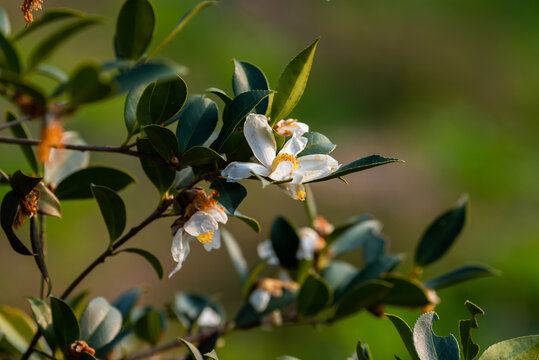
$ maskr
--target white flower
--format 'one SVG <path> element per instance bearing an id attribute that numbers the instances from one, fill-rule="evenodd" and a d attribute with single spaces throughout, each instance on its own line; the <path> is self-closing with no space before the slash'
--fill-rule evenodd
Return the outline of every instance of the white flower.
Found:
<path id="1" fill-rule="evenodd" d="M 300 242 L 296 255 L 297 259 L 312 260 L 316 251 L 320 249 L 320 237 L 316 231 L 308 227 L 303 227 L 298 230 Z M 269 265 L 278 265 L 279 261 L 272 246 L 271 240 L 266 240 L 258 244 L 257 250 L 259 257 L 264 260 L 267 260 Z"/>
<path id="2" fill-rule="evenodd" d="M 271 298 L 271 294 L 267 291 L 263 289 L 255 289 L 251 294 L 248 301 L 258 313 L 265 311 L 268 305 Z"/>
<path id="3" fill-rule="evenodd" d="M 254 174 L 276 181 L 292 180 L 286 183 L 278 185 L 294 199 L 302 200 L 305 198 L 305 190 L 302 183 L 311 181 L 328 175 L 335 171 L 339 166 L 338 162 L 329 155 L 315 154 L 297 157 L 304 149 L 307 143 L 307 138 L 294 135 L 286 142 L 280 151 L 276 154 L 277 146 L 274 136 L 265 116 L 254 114 L 249 114 L 244 124 L 244 135 L 255 157 L 261 163 L 253 163 L 231 162 L 222 172 L 222 176 L 226 177 L 228 181 L 234 182 L 243 179 L 248 178 Z"/>
<path id="4" fill-rule="evenodd" d="M 309 131 L 309 127 L 307 124 L 300 122 L 296 119 L 289 119 L 285 120 L 281 120 L 276 123 L 273 128 L 279 134 L 283 136 L 301 136 L 305 133 Z"/>
<path id="5" fill-rule="evenodd" d="M 287 291 L 296 292 L 300 286 L 296 282 L 269 278 L 265 278 L 260 280 L 255 290 L 251 292 L 248 301 L 251 306 L 259 313 L 265 312 L 272 297 L 278 298 L 283 296 L 283 292 L 286 288 Z"/>
<path id="6" fill-rule="evenodd" d="M 197 322 L 199 326 L 204 327 L 214 327 L 218 326 L 221 322 L 221 317 L 212 307 L 208 306 L 203 309 L 203 310 L 198 318 Z"/>
<path id="7" fill-rule="evenodd" d="M 89 152 L 83 152 L 71 150 L 59 149 L 51 148 L 49 154 L 48 162 L 44 163 L 44 181 L 54 187 L 60 183 L 65 178 L 72 173 L 87 166 L 89 162 Z M 86 142 L 75 132 L 69 131 L 67 132 L 63 132 L 61 142 L 63 144 L 86 145 Z"/>
<path id="8" fill-rule="evenodd" d="M 191 214 L 186 222 L 176 230 L 173 240 L 171 250 L 174 261 L 178 263 L 174 270 L 170 273 L 169 278 L 181 269 L 183 263 L 190 251 L 190 241 L 195 239 L 202 243 L 207 252 L 213 249 L 219 249 L 221 245 L 220 233 L 218 229 L 218 222 L 226 224 L 228 218 L 223 208 L 216 203 L 218 202 L 211 197 L 207 197 L 203 190 L 201 189 L 196 193 L 194 202 L 188 206 L 188 210 L 196 207 L 195 213 Z"/>

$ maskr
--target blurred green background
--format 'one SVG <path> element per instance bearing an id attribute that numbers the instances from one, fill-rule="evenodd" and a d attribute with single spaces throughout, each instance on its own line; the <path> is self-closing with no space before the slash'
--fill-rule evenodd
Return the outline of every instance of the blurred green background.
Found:
<path id="1" fill-rule="evenodd" d="M 458 320 L 469 316 L 462 303 L 468 298 L 487 310 L 474 337 L 483 349 L 500 340 L 539 332 L 539 164 L 539 101 L 539 1 L 491 1 L 355 0 L 225 0 L 197 16 L 160 54 L 187 66 L 191 70 L 185 78 L 191 93 L 199 93 L 212 86 L 231 92 L 232 58 L 255 63 L 265 71 L 272 87 L 288 61 L 320 35 L 320 41 L 307 90 L 292 115 L 310 124 L 312 130 L 324 133 L 339 145 L 333 154 L 342 164 L 372 153 L 396 157 L 407 161 L 348 176 L 349 186 L 337 180 L 313 186 L 321 213 L 336 224 L 353 215 L 371 213 L 385 224 L 384 233 L 391 238 L 390 251 L 411 254 L 423 230 L 436 215 L 456 202 L 461 193 L 470 194 L 469 218 L 464 232 L 448 255 L 425 272 L 426 279 L 467 263 L 487 264 L 502 271 L 502 276 L 473 281 L 438 293 L 443 301 L 436 309 L 441 319 L 434 327 L 438 335 L 458 334 Z M 405 348 L 389 321 L 362 313 L 330 327 L 277 328 L 270 331 L 256 330 L 229 335 L 218 352 L 221 359 L 272 359 L 283 353 L 305 359 L 344 359 L 353 352 L 357 339 L 369 344 L 376 359 L 390 359 L 394 353 L 405 356 Z M 127 289 L 142 284 L 147 290 L 142 302 L 164 304 L 178 291 L 195 291 L 222 299 L 230 316 L 240 307 L 240 284 L 224 250 L 207 253 L 195 244 L 182 270 L 170 280 L 158 281 L 148 265 L 140 258 L 125 255 L 109 260 L 84 281 L 79 289 L 91 289 L 91 296 L 104 296 L 111 300 Z M 56 295 L 107 245 L 108 237 L 94 201 L 63 203 L 64 219 L 48 221 L 48 257 Z M 50 62 L 70 73 L 77 64 L 89 58 L 99 61 L 113 59 L 112 36 L 121 1 L 44 1 L 44 8 L 69 7 L 110 17 L 109 24 L 87 30 L 64 45 Z M 307 224 L 301 206 L 275 189 L 261 191 L 260 185 L 247 183 L 250 195 L 239 210 L 260 220 L 263 230 L 257 235 L 233 218 L 227 226 L 239 240 L 251 266 L 256 262 L 256 244 L 266 238 L 274 215 L 282 212 L 299 226 Z M 89 144 L 118 145 L 124 140 L 123 98 L 86 108 L 64 124 L 66 129 L 79 131 Z M 32 259 L 15 255 L 1 234 L 0 303 L 29 309 L 23 296 L 39 293 L 39 278 Z M 113 164 L 130 170 L 139 182 L 122 193 L 128 207 L 128 225 L 138 223 L 155 205 L 159 196 L 142 174 L 136 159 L 119 155 L 91 154 L 91 164 Z M 174 266 L 170 253 L 170 218 L 153 224 L 131 243 L 157 253 L 168 273 Z M 154 47 L 196 1 L 154 0 L 159 18 Z M 11 174 L 24 161 L 17 148 L 0 144 L 1 167 Z M 1 1 L 10 14 L 15 28 L 23 27 L 18 1 Z M 412 324 L 421 312 L 390 307 L 387 311 L 401 315 Z M 20 50 L 26 54 L 43 34 L 33 35 L 24 40 Z M 399 269 L 409 272 L 411 255 Z M 50 86 L 44 78 L 35 79 L 45 87 Z"/>

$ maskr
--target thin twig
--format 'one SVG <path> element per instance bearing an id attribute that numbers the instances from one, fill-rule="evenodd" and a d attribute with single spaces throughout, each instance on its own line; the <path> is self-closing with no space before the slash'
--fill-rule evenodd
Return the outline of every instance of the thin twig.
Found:
<path id="1" fill-rule="evenodd" d="M 32 348 L 32 351 L 37 353 L 49 359 L 54 360 L 58 360 L 53 356 L 48 354 L 43 351 L 40 350 L 36 348 Z"/>
<path id="2" fill-rule="evenodd" d="M 28 116 L 27 116 L 2 124 L 0 124 L 0 131 L 5 129 L 16 125 L 24 122 L 32 120 L 32 117 Z"/>
<path id="3" fill-rule="evenodd" d="M 165 163 L 165 161 L 158 157 L 141 153 L 131 150 L 127 146 L 119 147 L 87 145 L 64 144 L 60 144 L 56 145 L 51 145 L 51 147 L 56 148 L 62 148 L 70 150 L 83 151 L 81 152 L 90 151 L 97 152 L 120 153 L 126 155 L 142 158 L 156 162 Z M 34 139 L 13 138 L 7 137 L 0 137 L 0 143 L 6 143 L 24 145 L 36 146 L 40 144 L 42 140 Z"/>

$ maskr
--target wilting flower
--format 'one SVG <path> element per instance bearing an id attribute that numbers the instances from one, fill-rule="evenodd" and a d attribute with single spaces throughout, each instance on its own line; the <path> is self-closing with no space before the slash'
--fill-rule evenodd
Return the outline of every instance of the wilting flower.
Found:
<path id="1" fill-rule="evenodd" d="M 297 291 L 298 287 L 299 287 L 297 283 L 292 281 L 285 281 L 277 279 L 268 278 L 264 278 L 258 282 L 258 284 L 254 291 L 252 291 L 249 297 L 248 301 L 253 307 L 257 312 L 261 313 L 265 311 L 272 297 L 281 297 L 283 294 L 283 289 L 286 289 L 290 291 Z"/>
<path id="2" fill-rule="evenodd" d="M 13 225 L 17 228 L 23 225 L 27 217 L 31 218 L 36 215 L 39 209 L 37 203 L 40 198 L 40 193 L 38 189 L 34 188 L 23 198 L 19 198 L 19 207 L 15 217 Z"/>
<path id="3" fill-rule="evenodd" d="M 325 240 L 319 236 L 317 232 L 311 228 L 307 227 L 304 227 L 299 229 L 298 233 L 300 241 L 296 256 L 297 259 L 313 260 L 315 253 L 321 250 L 325 247 Z M 268 264 L 274 265 L 278 265 L 279 261 L 272 245 L 271 240 L 267 240 L 260 243 L 257 248 L 257 251 L 260 258 L 268 261 Z"/>
<path id="4" fill-rule="evenodd" d="M 61 120 L 62 118 L 62 107 L 57 105 L 52 105 L 48 112 L 46 113 L 42 128 L 41 129 L 41 141 L 38 147 L 38 158 L 43 163 L 48 163 L 51 148 L 63 148 L 63 144 L 62 140 L 63 134 L 63 129 Z"/>
<path id="5" fill-rule="evenodd" d="M 276 123 L 272 128 L 279 134 L 285 136 L 301 136 L 305 133 L 309 131 L 309 127 L 307 124 L 300 122 L 296 119 L 288 119 L 286 120 L 281 120 Z"/>
<path id="6" fill-rule="evenodd" d="M 50 149 L 48 161 L 44 164 L 44 182 L 53 188 L 55 188 L 58 183 L 66 177 L 76 171 L 87 166 L 89 162 L 89 152 L 82 152 L 78 151 L 52 148 Z M 62 134 L 61 142 L 64 143 L 79 145 L 86 145 L 86 143 L 76 132 L 68 131 Z"/>
<path id="7" fill-rule="evenodd" d="M 31 12 L 34 11 L 41 10 L 42 6 L 43 0 L 24 0 L 22 6 L 21 4 L 21 9 L 24 15 L 25 20 L 28 26 L 29 23 L 33 22 L 33 16 Z"/>
<path id="8" fill-rule="evenodd" d="M 178 263 L 175 269 L 170 273 L 169 278 L 181 269 L 183 263 L 190 251 L 190 241 L 196 239 L 202 244 L 207 251 L 214 249 L 219 249 L 221 244 L 220 233 L 218 229 L 218 223 L 226 223 L 228 219 L 224 209 L 213 199 L 215 193 L 208 197 L 203 189 L 199 188 L 189 190 L 192 198 L 190 202 L 185 208 L 185 214 L 174 223 L 172 228 L 174 236 L 171 250 L 173 259 Z"/>
<path id="9" fill-rule="evenodd" d="M 264 115 L 249 114 L 245 122 L 244 135 L 255 157 L 261 163 L 247 162 L 231 162 L 222 172 L 222 176 L 226 177 L 228 181 L 234 182 L 243 179 L 248 178 L 254 174 L 269 178 L 275 181 L 290 181 L 279 185 L 288 195 L 295 199 L 301 200 L 305 199 L 305 190 L 302 183 L 311 181 L 329 175 L 339 167 L 338 162 L 329 155 L 317 154 L 302 156 L 298 158 L 297 155 L 303 151 L 307 143 L 307 138 L 293 135 L 277 154 L 277 145 L 271 128 Z"/>

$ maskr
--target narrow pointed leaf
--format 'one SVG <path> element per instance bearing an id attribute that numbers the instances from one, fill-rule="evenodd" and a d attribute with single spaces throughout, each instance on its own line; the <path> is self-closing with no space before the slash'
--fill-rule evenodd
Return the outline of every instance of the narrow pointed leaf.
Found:
<path id="1" fill-rule="evenodd" d="M 204 360 L 204 359 L 198 348 L 191 343 L 184 339 L 180 338 L 178 339 L 183 342 L 187 348 L 192 357 L 196 360 Z"/>
<path id="2" fill-rule="evenodd" d="M 412 329 L 410 327 L 403 319 L 396 315 L 390 314 L 385 314 L 393 324 L 398 332 L 407 350 L 413 360 L 420 360 L 418 356 L 414 346 Z"/>
<path id="3" fill-rule="evenodd" d="M 178 142 L 176 137 L 174 133 L 168 129 L 159 125 L 148 125 L 143 128 L 154 148 L 163 159 L 168 162 L 174 157 L 172 156 L 178 157 L 180 156 Z"/>
<path id="4" fill-rule="evenodd" d="M 88 304 L 80 319 L 81 339 L 85 340 L 89 346 L 95 349 L 98 349 L 104 346 L 114 339 L 121 329 L 122 323 L 122 316 L 119 310 L 109 304 L 108 301 L 101 297 L 97 297 Z"/>
<path id="5" fill-rule="evenodd" d="M 0 7 L 0 33 L 6 37 L 10 34 L 11 30 L 11 26 L 8 14 L 7 13 L 3 7 Z"/>
<path id="6" fill-rule="evenodd" d="M 372 354 L 371 356 L 369 348 L 367 344 L 363 345 L 361 345 L 361 341 L 358 341 L 356 348 L 356 354 L 358 358 L 358 360 L 371 360 L 372 358 Z"/>
<path id="7" fill-rule="evenodd" d="M 460 353 L 458 343 L 455 337 L 451 333 L 449 336 L 443 337 L 436 336 L 433 331 L 432 326 L 434 321 L 438 320 L 437 314 L 433 312 L 429 312 L 422 315 L 415 323 L 413 331 L 414 345 L 418 355 L 421 360 L 460 360 Z"/>
<path id="8" fill-rule="evenodd" d="M 245 62 L 234 60 L 235 69 L 232 82 L 233 90 L 236 96 L 244 92 L 252 90 L 270 90 L 268 81 L 264 73 L 256 66 L 247 62 Z M 264 115 L 268 109 L 269 100 L 266 98 L 257 105 L 255 109 L 255 113 Z"/>
<path id="9" fill-rule="evenodd" d="M 125 205 L 121 197 L 112 190 L 104 186 L 91 185 L 91 190 L 99 206 L 100 211 L 106 224 L 110 240 L 111 243 L 121 236 L 125 228 L 126 222 L 126 210 Z"/>
<path id="10" fill-rule="evenodd" d="M 65 354 L 70 345 L 75 341 L 80 339 L 80 329 L 79 324 L 71 308 L 62 300 L 55 297 L 51 297 L 51 308 L 53 323 L 53 327 L 58 345 L 62 352 Z"/>
<path id="11" fill-rule="evenodd" d="M 44 246 L 40 237 L 39 232 L 37 218 L 33 216 L 30 220 L 30 238 L 32 250 L 34 254 L 34 259 L 42 276 L 44 286 L 43 286 L 45 297 L 49 295 L 52 289 L 52 285 L 50 279 L 45 259 Z"/>
<path id="12" fill-rule="evenodd" d="M 280 120 L 285 118 L 294 108 L 299 101 L 305 89 L 313 61 L 315 52 L 319 39 L 318 39 L 309 46 L 298 54 L 286 67 L 279 79 L 276 89 L 276 93 L 273 97 L 271 109 L 271 127 Z"/>
<path id="13" fill-rule="evenodd" d="M 331 303 L 333 294 L 327 283 L 317 275 L 309 274 L 301 286 L 298 296 L 298 312 L 302 315 L 307 317 L 315 315 L 324 309 L 328 305 Z"/>
<path id="14" fill-rule="evenodd" d="M 13 228 L 13 224 L 18 210 L 19 204 L 19 196 L 13 191 L 9 191 L 4 197 L 2 201 L 0 212 L 0 222 L 5 234 L 8 239 L 13 250 L 22 255 L 32 255 L 32 253 L 21 241 L 14 232 Z"/>
<path id="15" fill-rule="evenodd" d="M 365 170 L 375 167 L 395 162 L 401 162 L 401 160 L 394 158 L 387 158 L 377 155 L 372 155 L 360 159 L 348 164 L 341 167 L 330 175 L 309 182 L 319 182 L 341 177 L 348 174 Z"/>
<path id="16" fill-rule="evenodd" d="M 425 287 L 433 289 L 441 289 L 447 287 L 466 281 L 478 278 L 499 275 L 499 271 L 485 266 L 479 265 L 468 265 L 456 269 L 449 272 L 438 277 L 425 282 Z"/>
<path id="17" fill-rule="evenodd" d="M 163 278 L 163 268 L 159 260 L 156 256 L 149 252 L 145 250 L 136 248 L 129 248 L 121 251 L 122 252 L 124 252 L 133 253 L 141 256 L 148 261 L 155 271 L 160 280 Z"/>
<path id="18" fill-rule="evenodd" d="M 177 126 L 176 135 L 180 146 L 180 150 L 183 152 L 195 146 L 202 146 L 214 131 L 218 121 L 218 109 L 216 103 L 205 97 L 198 95 L 191 95 L 188 99 L 183 109 L 177 116 L 179 120 Z"/>
<path id="19" fill-rule="evenodd" d="M 226 248 L 233 265 L 240 278 L 240 279 L 243 284 L 247 279 L 249 275 L 248 270 L 247 262 L 244 257 L 240 247 L 235 238 L 225 229 L 220 229 L 221 236 Z"/>
<path id="20" fill-rule="evenodd" d="M 498 360 L 502 359 L 521 360 L 527 360 L 536 359 L 539 355 L 539 335 L 530 335 L 528 336 L 519 337 L 503 341 L 493 345 L 486 349 L 484 353 L 480 356 L 479 360 Z"/>
<path id="21" fill-rule="evenodd" d="M 79 11 L 74 10 L 70 9 L 51 9 L 43 13 L 43 15 L 38 18 L 33 22 L 28 25 L 28 27 L 22 30 L 14 36 L 14 40 L 18 40 L 25 36 L 30 34 L 40 29 L 45 26 L 53 23 L 60 20 L 63 20 L 75 17 L 76 18 L 82 18 L 86 15 Z"/>
<path id="22" fill-rule="evenodd" d="M 21 150 L 30 167 L 34 174 L 37 174 L 39 171 L 37 159 L 35 155 L 34 151 L 30 145 L 18 145 Z M 27 129 L 24 124 L 19 124 L 10 127 L 10 131 L 14 137 L 24 139 L 29 139 L 29 134 Z M 7 110 L 6 115 L 6 122 L 10 122 L 17 119 L 15 115 Z"/>
<path id="23" fill-rule="evenodd" d="M 154 8 L 151 2 L 147 0 L 128 0 L 123 4 L 118 17 L 116 27 L 115 43 L 118 56 L 124 59 L 135 60 L 139 59 L 144 53 L 148 47 L 153 37 L 155 25 L 155 13 Z"/>
<path id="24" fill-rule="evenodd" d="M 53 327 L 52 314 L 50 307 L 42 300 L 38 299 L 34 297 L 27 297 L 28 302 L 29 301 L 34 319 L 42 333 L 50 348 L 54 351 L 57 345 L 54 331 Z"/>
<path id="25" fill-rule="evenodd" d="M 258 234 L 261 230 L 260 223 L 255 219 L 245 215 L 237 211 L 236 211 L 230 216 L 233 216 L 237 218 L 242 221 L 250 227 Z"/>
<path id="26" fill-rule="evenodd" d="M 219 360 L 218 356 L 215 350 L 211 350 L 213 351 L 204 354 L 205 357 L 213 360 Z"/>
<path id="27" fill-rule="evenodd" d="M 206 93 L 210 93 L 215 95 L 221 99 L 226 107 L 227 106 L 231 103 L 233 99 L 223 90 L 218 88 L 213 88 L 213 87 L 205 90 Z"/>

